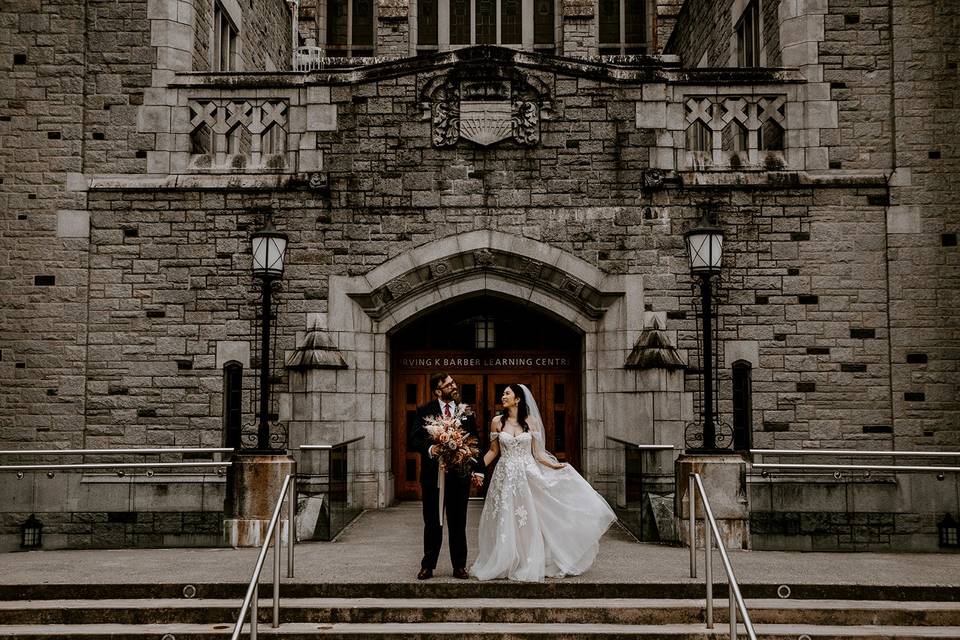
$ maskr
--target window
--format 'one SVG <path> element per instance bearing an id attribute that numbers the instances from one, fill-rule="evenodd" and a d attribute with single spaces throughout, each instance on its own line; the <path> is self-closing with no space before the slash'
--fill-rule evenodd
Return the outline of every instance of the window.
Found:
<path id="1" fill-rule="evenodd" d="M 225 446 L 237 449 L 241 448 L 242 410 L 242 391 L 243 369 L 242 365 L 234 360 L 224 365 L 224 440 Z"/>
<path id="2" fill-rule="evenodd" d="M 758 0 L 752 0 L 746 8 L 736 26 L 737 60 L 737 67 L 760 67 L 760 25 Z"/>
<path id="3" fill-rule="evenodd" d="M 421 54 L 456 47 L 480 44 L 493 44 L 551 51 L 555 48 L 555 0 L 427 0 L 417 0 L 417 51 Z"/>
<path id="4" fill-rule="evenodd" d="M 742 360 L 734 363 L 732 367 L 733 409 L 733 445 L 735 450 L 742 451 L 751 449 L 752 435 L 752 402 L 751 363 Z"/>
<path id="5" fill-rule="evenodd" d="M 759 131 L 759 149 L 767 151 L 783 151 L 785 147 L 784 144 L 784 132 L 781 126 L 771 118 L 764 122 Z"/>
<path id="6" fill-rule="evenodd" d="M 491 349 L 495 347 L 495 326 L 493 318 L 480 318 L 475 321 L 475 349 Z"/>
<path id="7" fill-rule="evenodd" d="M 220 3 L 215 1 L 214 8 L 214 28 L 213 71 L 237 71 L 237 51 L 238 29 Z"/>
<path id="8" fill-rule="evenodd" d="M 598 11 L 599 15 L 598 28 L 599 54 L 604 55 L 618 55 L 647 54 L 646 21 L 646 0 L 599 0 Z"/>
<path id="9" fill-rule="evenodd" d="M 327 54 L 333 56 L 364 57 L 374 55 L 374 9 L 373 0 L 329 0 L 327 6 Z"/>
<path id="10" fill-rule="evenodd" d="M 698 152 L 711 152 L 713 148 L 712 134 L 709 128 L 701 121 L 697 120 L 690 125 L 686 131 L 686 150 Z"/>
<path id="11" fill-rule="evenodd" d="M 748 132 L 738 121 L 732 121 L 724 129 L 722 133 L 722 149 L 726 152 L 731 153 L 745 153 L 748 149 Z"/>

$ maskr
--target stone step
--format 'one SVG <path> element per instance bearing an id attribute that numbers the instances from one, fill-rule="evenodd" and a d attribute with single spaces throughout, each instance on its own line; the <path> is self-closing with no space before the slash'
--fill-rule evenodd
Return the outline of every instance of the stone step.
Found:
<path id="1" fill-rule="evenodd" d="M 434 579 L 429 581 L 405 583 L 377 582 L 355 583 L 320 583 L 282 579 L 281 588 L 284 597 L 305 598 L 501 598 L 506 588 L 513 597 L 527 599 L 586 598 L 640 598 L 703 599 L 705 590 L 702 577 L 698 580 L 670 583 L 612 583 L 549 581 L 542 583 L 488 582 Z M 0 585 L 0 600 L 48 600 L 154 598 L 182 598 L 187 583 L 89 583 L 78 589 L 76 584 L 46 584 Z M 940 586 L 828 584 L 790 584 L 790 599 L 921 601 L 960 601 L 960 586 Z M 247 587 L 247 582 L 195 583 L 190 584 L 196 598 L 217 599 L 242 599 Z M 741 584 L 741 591 L 746 598 L 777 598 L 779 583 Z M 261 588 L 261 597 L 267 597 L 273 590 L 266 575 Z M 714 590 L 717 597 L 726 597 L 726 584 L 717 584 Z"/>
<path id="2" fill-rule="evenodd" d="M 459 623 L 514 623 L 551 624 L 578 623 L 642 625 L 699 623 L 705 619 L 703 599 L 538 599 L 522 601 L 503 598 L 494 599 L 312 598 L 284 598 L 281 602 L 281 623 L 326 623 L 381 624 L 438 622 Z M 54 603 L 47 601 L 0 601 L 0 625 L 183 624 L 217 624 L 233 622 L 239 607 L 240 599 L 179 599 L 70 600 Z M 747 599 L 747 605 L 755 624 L 772 624 L 940 626 L 960 626 L 960 602 L 919 602 Z M 718 598 L 715 602 L 715 620 L 726 623 L 727 600 Z M 271 613 L 271 600 L 266 598 L 261 601 L 260 619 L 267 622 Z"/>
<path id="3" fill-rule="evenodd" d="M 376 638 L 380 640 L 438 639 L 487 640 L 498 638 L 552 638 L 601 640 L 607 638 L 691 640 L 703 640 L 728 637 L 728 627 L 719 624 L 709 631 L 701 624 L 639 625 L 474 623 L 362 624 L 332 624 L 297 623 L 281 625 L 277 630 L 265 624 L 259 627 L 259 634 L 266 637 L 280 637 L 290 640 L 312 639 L 321 636 L 327 638 Z M 233 625 L 150 624 L 138 625 L 101 624 L 97 625 L 44 625 L 28 626 L 0 625 L 0 637 L 22 640 L 58 640 L 72 638 L 88 640 L 142 640 L 146 638 L 165 640 L 203 640 L 229 637 Z M 921 640 L 960 637 L 960 627 L 850 626 L 761 624 L 754 627 L 757 635 L 765 640 L 795 640 L 803 635 L 813 640 Z M 744 633 L 742 624 L 738 632 L 742 638 Z"/>

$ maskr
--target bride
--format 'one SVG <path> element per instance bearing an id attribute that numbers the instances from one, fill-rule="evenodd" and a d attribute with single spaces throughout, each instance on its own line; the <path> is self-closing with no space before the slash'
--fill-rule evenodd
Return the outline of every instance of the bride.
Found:
<path id="1" fill-rule="evenodd" d="M 491 480 L 479 525 L 479 556 L 470 569 L 470 574 L 481 580 L 505 578 L 522 581 L 543 581 L 545 577 L 558 577 L 581 574 L 592 565 L 598 552 L 598 541 L 616 517 L 609 505 L 571 466 L 561 463 L 545 450 L 543 425 L 539 411 L 528 388 L 523 385 L 509 384 L 501 397 L 504 411 L 491 421 L 490 449 L 483 458 L 486 466 L 501 456 Z"/>

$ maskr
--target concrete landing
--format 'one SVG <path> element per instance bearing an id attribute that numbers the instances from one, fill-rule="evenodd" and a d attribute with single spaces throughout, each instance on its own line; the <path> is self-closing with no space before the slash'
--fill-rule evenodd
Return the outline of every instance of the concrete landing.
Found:
<path id="1" fill-rule="evenodd" d="M 152 549 L 45 551 L 0 554 L 0 585 L 55 585 L 211 583 L 243 583 L 249 580 L 258 549 Z M 282 583 L 414 583 L 422 551 L 422 524 L 420 503 L 406 503 L 383 510 L 365 512 L 332 543 L 309 542 L 296 546 L 296 577 Z M 907 586 L 927 587 L 960 586 L 960 554 L 818 553 L 753 551 L 732 551 L 731 559 L 740 584 Z M 702 553 L 699 581 L 688 578 L 688 551 L 684 548 L 638 543 L 626 531 L 615 525 L 604 537 L 596 564 L 584 575 L 546 582 L 610 584 L 679 584 L 703 581 Z M 471 503 L 468 515 L 469 564 L 475 556 L 480 503 Z M 445 548 L 432 584 L 468 582 L 453 579 Z M 721 581 L 719 554 L 715 554 L 717 581 Z"/>

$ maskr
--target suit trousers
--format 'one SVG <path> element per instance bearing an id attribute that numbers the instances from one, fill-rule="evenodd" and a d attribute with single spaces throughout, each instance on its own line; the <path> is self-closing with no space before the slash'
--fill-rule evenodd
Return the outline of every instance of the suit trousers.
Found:
<path id="1" fill-rule="evenodd" d="M 447 534 L 452 568 L 466 568 L 467 555 L 466 520 L 470 486 L 469 478 L 464 478 L 455 473 L 447 472 L 445 479 L 444 495 Z M 435 569 L 439 558 L 443 537 L 443 525 L 439 517 L 439 492 L 435 474 L 424 474 L 421 478 L 421 487 L 423 503 L 424 539 L 424 554 L 421 564 L 421 568 Z"/>

